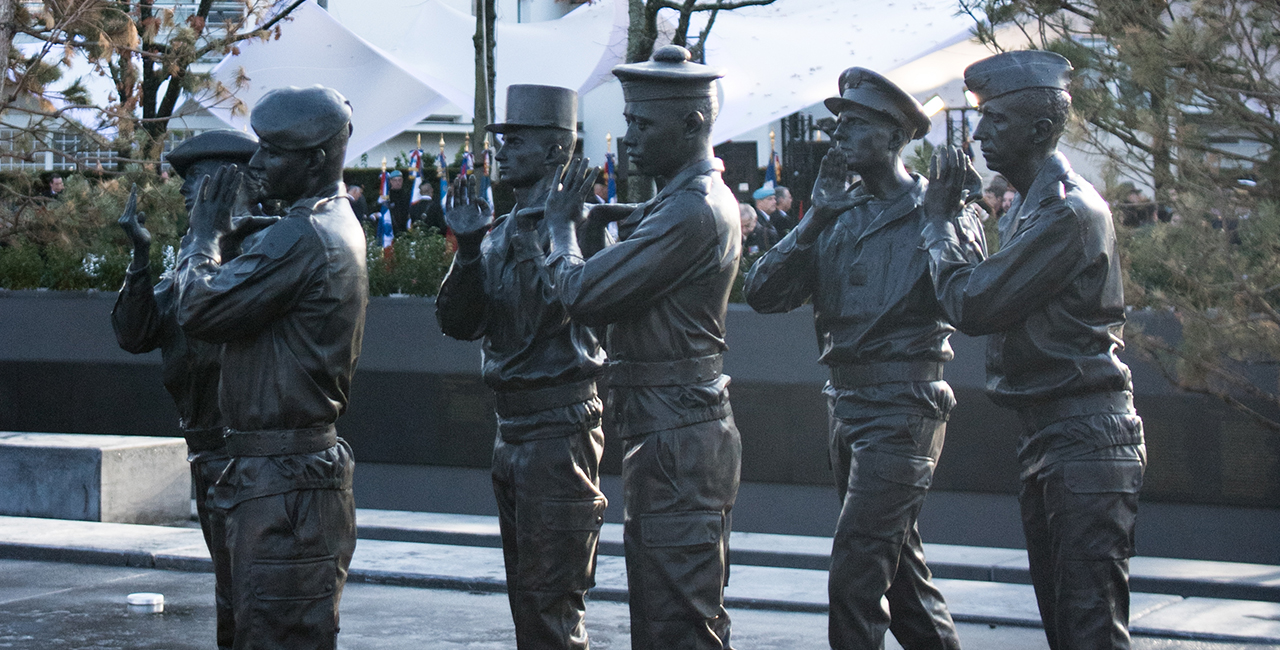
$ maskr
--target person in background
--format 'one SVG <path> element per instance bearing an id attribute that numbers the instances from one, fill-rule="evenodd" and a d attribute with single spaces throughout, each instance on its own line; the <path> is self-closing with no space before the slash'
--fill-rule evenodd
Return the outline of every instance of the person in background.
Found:
<path id="1" fill-rule="evenodd" d="M 771 213 L 776 211 L 777 202 L 774 190 L 768 187 L 761 187 L 751 194 L 756 214 L 756 226 L 752 234 L 754 239 L 748 245 L 758 246 L 760 250 L 769 250 L 781 237 L 772 222 Z"/>
<path id="2" fill-rule="evenodd" d="M 757 254 L 761 251 L 758 245 L 751 243 L 752 239 L 752 235 L 757 225 L 756 211 L 753 206 L 745 204 L 739 204 L 739 213 L 741 225 L 743 244 L 743 251 L 744 255 L 749 254 L 753 255 Z"/>
<path id="3" fill-rule="evenodd" d="M 793 203 L 793 198 L 789 188 L 778 185 L 775 189 L 775 211 L 770 214 L 770 220 L 777 234 L 779 240 L 798 225 L 798 219 L 791 214 Z"/>
<path id="4" fill-rule="evenodd" d="M 362 224 L 368 216 L 368 211 L 363 192 L 363 188 L 358 185 L 349 185 L 347 195 L 349 200 L 354 214 Z"/>

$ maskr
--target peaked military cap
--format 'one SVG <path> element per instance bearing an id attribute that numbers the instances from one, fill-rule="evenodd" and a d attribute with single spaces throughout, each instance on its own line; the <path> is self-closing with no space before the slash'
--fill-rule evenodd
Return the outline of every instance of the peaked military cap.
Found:
<path id="1" fill-rule="evenodd" d="M 968 89 L 979 97 L 980 103 L 1016 91 L 1031 88 L 1048 88 L 1067 91 L 1070 83 L 1072 67 L 1069 61 L 1059 54 L 1042 50 L 1026 50 L 1001 53 L 978 61 L 967 67 L 964 72 L 965 83 Z"/>
<path id="2" fill-rule="evenodd" d="M 185 177 L 190 166 L 202 160 L 226 160 L 234 162 L 247 162 L 254 154 L 258 147 L 258 140 L 253 135 L 237 130 L 223 129 L 203 132 L 180 143 L 164 157 L 179 176 Z"/>
<path id="3" fill-rule="evenodd" d="M 506 121 L 486 126 L 487 132 L 504 133 L 516 128 L 554 128 L 577 132 L 577 92 L 571 89 L 554 86 L 524 84 L 510 85 L 507 90 Z"/>
<path id="4" fill-rule="evenodd" d="M 720 69 L 692 62 L 690 50 L 676 45 L 667 45 L 654 52 L 650 60 L 642 63 L 625 64 L 614 67 L 612 72 L 622 83 L 625 101 L 632 102 L 663 99 L 716 97 L 715 80 L 724 76 L 724 72 Z"/>
<path id="5" fill-rule="evenodd" d="M 264 95 L 255 106 L 251 115 L 251 126 L 261 140 L 277 148 L 288 150 L 303 150 L 315 148 L 324 143 L 344 129 L 349 129 L 352 109 L 345 97 L 333 89 L 317 85 L 308 88 L 288 87 L 273 90 Z"/>
<path id="6" fill-rule="evenodd" d="M 866 68 L 852 67 L 842 72 L 839 82 L 840 96 L 824 100 L 825 106 L 836 115 L 854 105 L 861 106 L 884 114 L 903 127 L 912 141 L 922 137 L 931 129 L 931 120 L 918 101 L 895 84 L 880 74 Z"/>

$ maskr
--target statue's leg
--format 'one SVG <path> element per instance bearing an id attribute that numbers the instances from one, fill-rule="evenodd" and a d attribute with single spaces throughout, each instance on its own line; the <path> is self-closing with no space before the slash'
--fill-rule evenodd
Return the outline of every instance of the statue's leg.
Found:
<path id="1" fill-rule="evenodd" d="M 231 594 L 231 560 L 226 538 L 225 521 L 226 513 L 208 504 L 209 490 L 225 470 L 230 459 L 221 453 L 199 452 L 192 457 L 191 468 L 197 513 L 214 568 L 215 580 L 216 634 L 218 650 L 230 650 L 234 645 L 234 612 Z"/>
<path id="2" fill-rule="evenodd" d="M 516 553 L 507 552 L 508 589 L 519 650 L 585 649 L 589 646 L 585 624 L 585 593 L 594 583 L 595 556 L 606 503 L 598 487 L 598 467 L 603 448 L 603 431 L 598 427 L 569 436 L 501 443 L 502 466 L 510 482 L 505 486 L 514 505 L 514 520 L 504 516 L 504 547 L 515 546 Z M 499 465 L 495 449 L 495 470 Z"/>
<path id="3" fill-rule="evenodd" d="M 623 469 L 624 497 L 626 501 L 625 539 L 630 595 L 632 643 L 633 650 L 666 650 L 672 648 L 723 650 L 730 649 L 730 621 L 723 605 L 723 595 L 728 576 L 729 516 L 737 491 L 741 458 L 741 440 L 731 417 L 659 432 L 628 439 Z"/>

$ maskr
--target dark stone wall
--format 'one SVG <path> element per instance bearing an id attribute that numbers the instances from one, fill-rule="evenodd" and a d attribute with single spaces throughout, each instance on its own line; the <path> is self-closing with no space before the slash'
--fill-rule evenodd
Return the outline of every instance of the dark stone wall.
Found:
<path id="1" fill-rule="evenodd" d="M 179 435 L 174 408 L 160 383 L 159 352 L 134 356 L 117 349 L 110 326 L 111 293 L 0 292 L 0 430 L 27 431 Z M 337 424 L 361 461 L 478 468 L 488 466 L 493 437 L 492 398 L 479 378 L 479 344 L 453 341 L 439 334 L 430 298 L 377 298 L 370 303 L 364 348 L 348 413 Z M 743 438 L 743 481 L 800 485 L 829 485 L 825 402 L 820 392 L 826 374 L 815 361 L 817 349 L 810 310 L 766 317 L 734 304 L 730 312 L 726 370 L 731 376 L 734 413 Z M 1150 463 L 1143 493 L 1145 501 L 1275 508 L 1280 502 L 1280 436 L 1268 433 L 1237 412 L 1207 398 L 1174 392 L 1154 368 L 1128 357 L 1134 376 L 1137 406 L 1145 421 Z M 1015 416 L 991 404 L 984 395 L 983 341 L 958 335 L 952 339 L 957 355 L 946 371 L 959 402 L 948 428 L 946 447 L 935 480 L 935 490 L 1013 494 L 1018 488 L 1014 450 L 1020 427 Z M 611 443 L 606 450 L 604 473 L 620 472 L 621 448 Z"/>

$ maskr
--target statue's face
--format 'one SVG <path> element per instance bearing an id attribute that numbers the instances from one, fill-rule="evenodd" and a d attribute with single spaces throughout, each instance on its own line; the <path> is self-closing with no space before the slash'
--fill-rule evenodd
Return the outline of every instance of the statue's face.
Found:
<path id="1" fill-rule="evenodd" d="M 528 188 L 536 184 L 548 171 L 548 163 L 551 147 L 556 146 L 546 129 L 513 129 L 502 135 L 502 144 L 494 155 L 498 165 L 500 178 L 515 188 Z"/>
<path id="2" fill-rule="evenodd" d="M 187 168 L 180 191 L 183 197 L 185 208 L 189 214 L 193 209 L 197 199 L 197 194 L 202 179 L 207 176 L 212 177 L 222 166 L 232 164 L 224 160 L 211 159 L 196 161 Z"/>
<path id="3" fill-rule="evenodd" d="M 306 191 L 309 171 L 308 167 L 310 151 L 295 151 L 282 149 L 262 140 L 258 149 L 249 162 L 249 177 L 245 180 L 251 185 L 250 200 L 257 202 L 273 199 L 288 201 L 293 201 L 303 197 Z"/>
<path id="4" fill-rule="evenodd" d="M 621 141 L 627 146 L 629 159 L 644 174 L 649 176 L 668 177 L 683 167 L 687 157 L 685 153 L 687 147 L 679 146 L 686 141 L 684 131 L 686 111 L 680 110 L 682 102 L 674 101 L 627 102 L 624 112 L 628 130 Z"/>
<path id="5" fill-rule="evenodd" d="M 832 138 L 835 146 L 844 151 L 850 170 L 862 173 L 879 165 L 891 164 L 896 153 L 891 147 L 894 131 L 900 128 L 874 110 L 859 106 L 854 106 L 841 112 Z"/>
<path id="6" fill-rule="evenodd" d="M 1023 111 L 1011 110 L 1016 100 L 1015 94 L 1006 94 L 983 103 L 980 108 L 981 118 L 973 134 L 974 139 L 981 142 L 981 148 L 987 167 L 993 171 L 1004 172 L 1015 170 L 1031 156 L 1034 148 L 1034 125 L 1038 118 Z"/>

